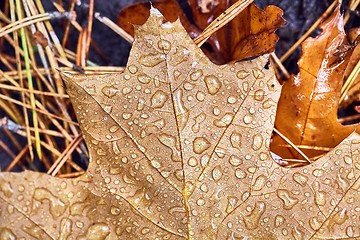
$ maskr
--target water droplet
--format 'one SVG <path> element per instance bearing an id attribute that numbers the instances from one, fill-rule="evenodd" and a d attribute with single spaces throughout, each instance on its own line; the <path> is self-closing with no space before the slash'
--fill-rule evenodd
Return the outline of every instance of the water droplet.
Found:
<path id="1" fill-rule="evenodd" d="M 109 177 L 105 177 L 104 180 L 105 183 L 108 184 L 111 182 L 111 178 Z"/>
<path id="2" fill-rule="evenodd" d="M 253 68 L 252 71 L 253 76 L 257 79 L 261 79 L 265 77 L 265 74 L 258 68 Z"/>
<path id="3" fill-rule="evenodd" d="M 171 43 L 169 41 L 162 39 L 158 41 L 158 48 L 163 51 L 168 52 L 170 51 L 171 47 Z"/>
<path id="4" fill-rule="evenodd" d="M 110 211 L 111 214 L 117 216 L 115 215 L 119 215 L 121 211 L 120 210 L 120 209 L 114 206 L 111 206 Z"/>
<path id="5" fill-rule="evenodd" d="M 221 83 L 216 76 L 212 75 L 209 75 L 205 77 L 204 80 L 209 93 L 212 95 L 215 95 L 220 89 L 222 85 Z"/>
<path id="6" fill-rule="evenodd" d="M 266 161 L 264 160 L 268 159 L 268 154 L 264 152 L 261 152 L 259 155 L 259 157 L 261 161 Z"/>
<path id="7" fill-rule="evenodd" d="M 130 87 L 125 87 L 122 89 L 122 93 L 125 95 L 129 94 L 132 90 L 132 88 Z"/>
<path id="8" fill-rule="evenodd" d="M 216 116 L 220 115 L 221 111 L 218 107 L 214 107 L 213 110 L 213 114 Z"/>
<path id="9" fill-rule="evenodd" d="M 298 203 L 298 199 L 293 196 L 292 195 L 288 190 L 282 189 L 278 189 L 276 192 L 277 196 L 282 200 L 284 204 L 283 203 L 283 207 L 285 210 L 289 210 L 291 209 Z"/>
<path id="10" fill-rule="evenodd" d="M 10 183 L 10 182 L 7 181 L 1 178 L 0 179 L 0 191 L 3 192 L 6 197 L 11 197 L 13 194 L 13 189 Z"/>
<path id="11" fill-rule="evenodd" d="M 184 106 L 184 104 L 182 100 L 182 96 L 183 94 L 181 90 L 179 90 L 175 93 L 174 98 L 174 102 L 176 114 L 176 119 L 177 119 L 180 130 L 183 130 L 185 127 L 188 121 L 189 115 L 189 111 Z"/>
<path id="12" fill-rule="evenodd" d="M 163 129 L 161 128 L 165 127 L 165 120 L 164 119 L 160 119 L 155 121 L 154 120 L 153 125 L 159 129 Z"/>
<path id="13" fill-rule="evenodd" d="M 203 74 L 203 71 L 200 69 L 199 69 L 195 71 L 190 74 L 190 79 L 194 81 L 198 80 Z"/>
<path id="14" fill-rule="evenodd" d="M 121 158 L 121 162 L 125 164 L 128 162 L 128 158 L 125 156 Z"/>
<path id="15" fill-rule="evenodd" d="M 186 47 L 182 46 L 176 46 L 175 52 L 173 52 L 170 56 L 170 62 L 169 62 L 171 66 L 176 66 L 183 62 L 187 60 L 190 54 L 190 52 Z"/>
<path id="16" fill-rule="evenodd" d="M 346 233 L 348 237 L 354 237 L 355 233 L 354 235 L 354 228 L 352 226 L 348 226 L 346 229 Z"/>
<path id="17" fill-rule="evenodd" d="M 219 127 L 223 128 L 221 127 L 225 127 L 229 125 L 230 125 L 231 122 L 233 118 L 233 114 L 229 113 L 226 113 L 220 120 L 214 120 L 214 122 L 213 122 L 215 126 Z"/>
<path id="18" fill-rule="evenodd" d="M 226 153 L 225 149 L 218 147 L 215 149 L 215 154 L 220 158 L 224 158 Z"/>
<path id="19" fill-rule="evenodd" d="M 344 158 L 344 162 L 347 164 L 351 165 L 352 163 L 353 162 L 351 157 L 347 155 L 345 155 Z"/>
<path id="20" fill-rule="evenodd" d="M 275 102 L 271 99 L 266 99 L 268 100 L 264 101 L 262 105 L 264 109 L 268 109 L 272 107 L 275 107 L 276 106 L 276 102 Z"/>
<path id="21" fill-rule="evenodd" d="M 200 198 L 200 199 L 197 200 L 197 205 L 199 206 L 203 206 L 205 204 L 205 200 Z"/>
<path id="22" fill-rule="evenodd" d="M 119 91 L 119 89 L 118 89 L 113 86 L 104 86 L 101 90 L 102 93 L 106 96 L 110 98 L 114 97 Z"/>
<path id="23" fill-rule="evenodd" d="M 316 177 L 321 177 L 324 173 L 325 172 L 321 169 L 316 169 L 311 173 Z"/>
<path id="24" fill-rule="evenodd" d="M 18 190 L 19 192 L 23 192 L 25 189 L 24 185 L 19 185 Z M 66 182 L 64 182 L 65 183 L 65 187 L 64 186 L 62 182 L 61 188 L 62 187 L 63 188 L 67 188 L 66 187 Z"/>
<path id="25" fill-rule="evenodd" d="M 235 131 L 233 132 L 232 133 L 230 137 L 230 142 L 232 147 L 240 151 L 241 151 L 241 134 Z"/>
<path id="26" fill-rule="evenodd" d="M 304 236 L 304 232 L 303 232 L 300 230 L 295 226 L 292 231 L 292 236 L 293 236 L 295 240 L 305 240 Z"/>
<path id="27" fill-rule="evenodd" d="M 249 83 L 247 82 L 243 82 L 242 85 L 243 90 L 246 92 L 250 91 L 249 90 Z"/>
<path id="28" fill-rule="evenodd" d="M 350 184 L 347 179 L 346 179 L 342 177 L 341 176 L 339 172 L 337 176 L 337 181 L 339 185 L 345 193 L 346 192 L 347 192 L 348 189 Z"/>
<path id="29" fill-rule="evenodd" d="M 255 173 L 257 168 L 255 167 L 251 167 L 247 168 L 247 171 L 250 173 L 254 174 Z"/>
<path id="30" fill-rule="evenodd" d="M 222 169 L 220 165 L 217 165 L 217 167 L 216 165 L 212 171 L 212 176 L 215 182 L 219 181 L 222 177 L 223 173 L 222 174 Z"/>
<path id="31" fill-rule="evenodd" d="M 147 175 L 146 178 L 147 181 L 151 184 L 155 183 L 154 182 L 154 178 L 150 175 Z"/>
<path id="32" fill-rule="evenodd" d="M 258 150 L 262 147 L 263 141 L 263 137 L 262 135 L 258 133 L 259 134 L 254 135 L 253 138 L 253 142 L 252 146 L 253 150 L 257 151 Z M 244 120 L 245 122 L 245 119 Z"/>
<path id="33" fill-rule="evenodd" d="M 232 166 L 236 167 L 242 164 L 243 162 L 240 158 L 234 155 L 231 155 L 230 159 L 229 157 L 229 162 Z"/>
<path id="34" fill-rule="evenodd" d="M 147 84 L 153 79 L 147 75 L 139 75 L 137 78 L 140 83 Z"/>
<path id="35" fill-rule="evenodd" d="M 8 240 L 13 240 L 17 239 L 13 232 L 9 229 L 5 227 L 1 229 L 0 234 L 1 239 Z"/>
<path id="36" fill-rule="evenodd" d="M 127 120 L 131 118 L 132 114 L 130 113 L 123 113 L 122 116 L 124 120 Z"/>
<path id="37" fill-rule="evenodd" d="M 210 142 L 205 138 L 203 137 L 196 137 L 193 142 L 193 151 L 197 154 L 201 154 L 211 146 Z"/>
<path id="38" fill-rule="evenodd" d="M 345 208 L 342 209 L 336 212 L 330 220 L 329 222 L 329 226 L 328 226 L 331 232 L 335 231 L 334 230 L 334 224 L 341 225 L 350 217 L 347 214 L 347 209 Z"/>
<path id="39" fill-rule="evenodd" d="M 315 181 L 314 183 L 313 181 L 312 187 L 314 188 L 315 196 L 315 203 L 319 206 L 324 206 L 326 203 L 326 193 L 324 191 L 320 191 L 320 186 L 319 182 Z"/>
<path id="40" fill-rule="evenodd" d="M 61 230 L 59 234 L 60 234 L 58 238 L 59 240 L 68 239 L 69 236 L 72 232 L 72 221 L 70 219 L 66 218 L 62 218 L 61 220 L 60 227 Z"/>
<path id="41" fill-rule="evenodd" d="M 246 172 L 244 172 L 241 168 L 237 168 L 235 171 L 235 175 L 238 179 L 242 179 L 246 178 L 247 175 Z"/>
<path id="42" fill-rule="evenodd" d="M 169 208 L 168 212 L 173 215 L 175 213 L 184 213 L 186 212 L 184 207 L 182 206 L 177 206 Z"/>
<path id="43" fill-rule="evenodd" d="M 152 95 L 151 100 L 151 106 L 154 108 L 162 108 L 167 100 L 168 98 L 167 94 L 164 91 L 158 90 Z"/>
<path id="44" fill-rule="evenodd" d="M 243 218 L 245 225 L 245 226 L 248 230 L 252 230 L 257 228 L 259 224 L 261 216 L 262 216 L 266 209 L 266 206 L 264 202 L 257 202 L 255 205 L 254 209 L 252 210 L 248 216 L 244 216 Z"/>
<path id="45" fill-rule="evenodd" d="M 201 102 L 205 100 L 205 94 L 203 92 L 199 91 L 196 93 L 196 99 Z"/>
<path id="46" fill-rule="evenodd" d="M 154 168 L 159 169 L 161 166 L 162 165 L 158 162 L 159 161 L 153 160 L 152 159 L 151 164 Z"/>
<path id="47" fill-rule="evenodd" d="M 139 63 L 144 66 L 149 67 L 153 67 L 165 61 L 166 56 L 164 55 L 166 54 L 158 53 L 153 53 L 155 54 L 149 53 L 151 54 L 143 55 L 139 58 Z"/>
<path id="48" fill-rule="evenodd" d="M 30 224 L 26 225 L 24 224 L 22 228 L 22 230 L 23 230 L 31 236 L 35 238 L 36 239 L 44 239 L 43 235 L 43 231 L 39 226 L 31 224 L 30 226 Z"/>
<path id="49" fill-rule="evenodd" d="M 237 202 L 238 201 L 237 197 L 233 196 L 228 196 L 228 202 L 226 210 L 226 213 L 230 213 L 231 212 L 236 208 Z"/>
<path id="50" fill-rule="evenodd" d="M 200 186 L 201 191 L 205 192 L 209 192 L 207 191 L 209 190 L 207 185 L 204 183 Z"/>
<path id="51" fill-rule="evenodd" d="M 194 133 L 198 133 L 200 130 L 200 124 L 206 119 L 206 115 L 205 113 L 201 113 L 197 116 L 196 116 L 194 120 L 195 120 L 195 124 L 192 126 L 192 130 Z"/>
<path id="52" fill-rule="evenodd" d="M 103 223 L 95 223 L 88 228 L 86 235 L 86 239 L 91 240 L 105 240 L 110 233 L 110 227 Z"/>
<path id="53" fill-rule="evenodd" d="M 242 79 L 244 79 L 250 75 L 251 74 L 247 71 L 245 70 L 241 70 L 236 73 L 237 78 Z"/>
<path id="54" fill-rule="evenodd" d="M 265 175 L 261 175 L 257 177 L 253 185 L 253 190 L 258 191 L 262 189 L 263 189 L 263 188 L 265 185 L 267 178 L 266 179 Z"/>
<path id="55" fill-rule="evenodd" d="M 276 228 L 277 227 L 281 226 L 285 221 L 285 218 L 284 217 L 280 215 L 276 215 L 274 224 Z"/>
<path id="56" fill-rule="evenodd" d="M 198 162 L 198 160 L 194 157 L 190 157 L 188 161 L 188 165 L 192 167 L 193 167 L 197 166 Z"/>
<path id="57" fill-rule="evenodd" d="M 134 65 L 130 65 L 128 68 L 129 72 L 133 74 L 135 74 L 138 70 L 138 68 Z"/>
<path id="58" fill-rule="evenodd" d="M 178 70 L 176 70 L 173 72 L 174 78 L 178 81 L 180 81 L 179 78 L 181 74 L 182 73 Z"/>
<path id="59" fill-rule="evenodd" d="M 193 89 L 194 87 L 194 85 L 188 82 L 184 82 L 183 86 L 185 90 L 189 91 Z"/>
<path id="60" fill-rule="evenodd" d="M 38 201 L 43 202 L 44 200 L 48 200 L 50 203 L 49 205 L 51 214 L 54 218 L 55 219 L 62 215 L 67 207 L 64 202 L 51 193 L 51 192 L 44 188 L 36 188 L 34 192 L 34 194 L 33 198 Z"/>
<path id="61" fill-rule="evenodd" d="M 245 115 L 243 119 L 243 120 L 245 124 L 250 124 L 253 120 L 253 116 L 249 115 Z"/>
<path id="62" fill-rule="evenodd" d="M 227 99 L 227 102 L 231 104 L 232 104 L 236 103 L 237 99 L 237 98 L 233 96 L 229 96 Z"/>
<path id="63" fill-rule="evenodd" d="M 322 223 L 323 222 L 319 222 L 319 221 L 316 217 L 312 217 L 311 219 L 310 217 L 309 223 L 310 227 L 315 231 L 319 229 L 321 227 Z"/>
<path id="64" fill-rule="evenodd" d="M 265 91 L 261 89 L 259 89 L 255 91 L 254 95 L 254 99 L 258 101 L 263 101 L 265 93 Z"/>
<path id="65" fill-rule="evenodd" d="M 304 187 L 306 184 L 308 180 L 308 177 L 300 173 L 297 172 L 293 174 L 293 180 L 299 184 Z"/>

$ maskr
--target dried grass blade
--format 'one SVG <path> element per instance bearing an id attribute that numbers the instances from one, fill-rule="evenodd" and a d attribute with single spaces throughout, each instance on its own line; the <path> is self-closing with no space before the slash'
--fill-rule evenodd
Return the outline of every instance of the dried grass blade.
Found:
<path id="1" fill-rule="evenodd" d="M 275 128 L 272 130 L 277 134 L 283 139 L 295 150 L 309 163 L 311 163 L 311 160 L 305 155 L 307 154 L 305 154 L 289 139 L 279 131 Z"/>
<path id="2" fill-rule="evenodd" d="M 232 20 L 234 18 L 249 5 L 254 1 L 252 0 L 240 0 L 236 2 L 220 15 L 212 22 L 207 26 L 201 34 L 194 39 L 195 44 L 196 44 L 200 47 L 204 43 L 205 43 L 208 38 L 215 32 L 222 27 Z"/>
<path id="3" fill-rule="evenodd" d="M 68 158 L 76 148 L 81 142 L 83 139 L 82 135 L 79 135 L 70 143 L 64 151 L 59 157 L 48 171 L 47 174 L 49 174 L 53 176 L 55 176 L 66 161 Z"/>
<path id="4" fill-rule="evenodd" d="M 341 104 L 345 98 L 348 91 L 351 87 L 354 82 L 359 74 L 360 70 L 360 61 L 358 61 L 356 65 L 352 71 L 351 72 L 349 76 L 346 80 L 341 90 L 341 94 L 339 102 Z"/>
<path id="5" fill-rule="evenodd" d="M 20 30 L 21 40 L 24 56 L 25 65 L 27 81 L 28 83 L 28 87 L 30 91 L 29 98 L 30 96 L 30 104 L 32 107 L 32 118 L 35 131 L 34 133 L 35 135 L 35 143 L 36 151 L 40 159 L 42 155 L 40 140 L 40 135 L 38 131 L 38 123 L 37 112 L 34 110 L 36 107 L 34 94 L 32 92 L 34 89 L 33 81 L 32 76 L 30 71 L 30 67 L 29 54 L 27 42 L 27 37 L 25 33 L 25 29 L 22 27 Z M 19 19 L 22 19 L 22 11 L 21 7 L 20 2 L 19 0 L 16 0 L 17 11 L 17 15 Z"/>

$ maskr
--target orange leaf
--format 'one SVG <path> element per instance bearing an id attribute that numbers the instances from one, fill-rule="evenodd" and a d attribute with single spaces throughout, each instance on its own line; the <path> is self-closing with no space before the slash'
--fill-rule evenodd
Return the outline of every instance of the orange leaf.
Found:
<path id="1" fill-rule="evenodd" d="M 308 38 L 302 45 L 303 53 L 299 63 L 299 74 L 290 78 L 284 84 L 277 111 L 277 115 L 275 123 L 275 127 L 295 144 L 300 146 L 308 157 L 314 157 L 325 153 L 324 149 L 335 147 L 355 130 L 359 130 L 359 125 L 345 126 L 341 125 L 337 120 L 338 104 L 344 73 L 350 58 L 351 52 L 347 52 L 345 59 L 340 59 L 336 56 L 339 49 L 346 44 L 346 36 L 343 27 L 343 19 L 338 8 L 327 21 L 321 25 L 322 33 L 315 38 Z M 277 134 L 272 138 L 271 149 L 272 151 L 284 158 L 293 158 L 298 159 L 302 157 L 283 140 Z M 308 146 L 313 149 L 307 149 Z"/>

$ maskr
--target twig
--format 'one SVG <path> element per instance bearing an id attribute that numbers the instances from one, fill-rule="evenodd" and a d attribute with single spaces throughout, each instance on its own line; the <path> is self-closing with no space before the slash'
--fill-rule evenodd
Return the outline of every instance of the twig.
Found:
<path id="1" fill-rule="evenodd" d="M 196 44 L 200 47 L 204 43 L 205 43 L 208 38 L 215 32 L 222 27 L 232 20 L 234 18 L 249 5 L 254 1 L 252 0 L 240 0 L 236 2 L 220 15 L 205 28 L 203 32 L 194 39 L 195 44 Z"/>
<path id="2" fill-rule="evenodd" d="M 116 33 L 126 40 L 127 41 L 132 44 L 134 40 L 134 38 L 120 27 L 111 20 L 109 18 L 101 16 L 99 12 L 96 12 L 94 15 L 95 18 L 102 23 L 111 29 Z"/>

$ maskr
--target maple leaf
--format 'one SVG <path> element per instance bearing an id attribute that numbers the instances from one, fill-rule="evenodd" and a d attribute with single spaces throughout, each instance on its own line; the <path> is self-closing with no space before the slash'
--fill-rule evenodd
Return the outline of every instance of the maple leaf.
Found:
<path id="1" fill-rule="evenodd" d="M 259 9 L 253 2 L 242 11 L 230 22 L 223 27 L 219 29 L 210 37 L 202 48 L 206 55 L 215 63 L 220 64 L 224 64 L 232 61 L 236 61 L 260 55 L 274 51 L 278 38 L 275 32 L 278 28 L 284 25 L 283 12 L 280 8 L 272 5 L 268 6 L 263 10 Z M 189 20 L 176 0 L 157 0 L 152 4 L 159 9 L 166 19 L 170 21 L 175 21 L 178 17 L 191 37 L 195 38 L 214 20 L 236 1 L 200 1 L 188 0 L 189 5 L 192 12 L 193 22 Z M 141 2 L 128 7 L 122 10 L 118 17 L 118 24 L 126 31 L 132 35 L 134 35 L 133 24 L 139 25 L 144 23 L 148 17 L 151 4 L 149 2 Z"/>
<path id="2" fill-rule="evenodd" d="M 322 33 L 315 38 L 308 38 L 302 45 L 303 53 L 299 63 L 299 74 L 292 77 L 284 83 L 278 107 L 275 123 L 275 127 L 296 145 L 311 147 L 302 151 L 309 157 L 314 157 L 326 153 L 323 149 L 332 148 L 336 146 L 344 139 L 356 129 L 359 131 L 359 125 L 343 126 L 337 120 L 338 105 L 343 76 L 351 54 L 348 53 L 343 60 L 339 59 L 337 53 L 342 46 L 346 44 L 346 36 L 343 26 L 343 20 L 338 7 L 329 19 L 321 25 Z M 271 150 L 284 158 L 289 158 L 302 159 L 302 157 L 283 140 L 277 134 L 272 138 Z M 310 148 L 315 145 L 315 149 Z"/>
<path id="3" fill-rule="evenodd" d="M 360 136 L 353 134 L 327 155 L 310 165 L 295 169 L 286 169 L 275 163 L 269 153 L 269 145 L 280 88 L 272 68 L 266 69 L 267 55 L 252 60 L 219 66 L 213 64 L 192 41 L 178 21 L 174 23 L 164 22 L 161 14 L 155 8 L 145 25 L 137 27 L 135 40 L 125 72 L 118 74 L 91 76 L 62 73 L 91 157 L 87 173 L 75 179 L 60 179 L 41 173 L 26 171 L 22 173 L 0 173 L 0 235 L 2 239 L 20 238 L 53 239 L 234 239 L 246 237 L 253 239 L 276 239 L 343 238 L 360 236 L 358 225 L 360 196 L 359 191 Z"/>

